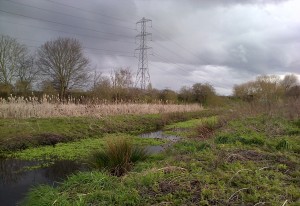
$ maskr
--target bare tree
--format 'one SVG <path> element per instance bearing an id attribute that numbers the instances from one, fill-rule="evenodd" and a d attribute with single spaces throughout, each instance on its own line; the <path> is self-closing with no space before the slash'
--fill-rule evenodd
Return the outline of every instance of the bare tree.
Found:
<path id="1" fill-rule="evenodd" d="M 12 87 L 13 82 L 15 79 L 18 67 L 20 66 L 20 60 L 23 59 L 27 51 L 26 47 L 17 42 L 17 40 L 8 36 L 1 35 L 0 38 L 0 84 L 5 87 Z"/>
<path id="2" fill-rule="evenodd" d="M 117 70 L 114 70 L 111 74 L 111 78 L 112 84 L 114 88 L 128 88 L 132 86 L 133 85 L 132 74 L 129 68 L 121 68 Z"/>
<path id="3" fill-rule="evenodd" d="M 38 65 L 42 75 L 46 76 L 53 84 L 54 88 L 58 90 L 61 101 L 65 98 L 67 91 L 71 89 L 83 87 L 87 82 L 88 78 L 89 60 L 84 56 L 81 44 L 78 40 L 70 38 L 58 38 L 57 40 L 51 41 L 46 42 L 38 51 Z"/>
<path id="4" fill-rule="evenodd" d="M 290 75 L 285 75 L 283 80 L 281 82 L 282 85 L 284 90 L 287 91 L 293 87 L 298 85 L 299 83 L 297 76 L 294 74 L 288 74 Z"/>
<path id="5" fill-rule="evenodd" d="M 132 74 L 129 68 L 121 68 L 117 70 L 114 70 L 111 74 L 111 78 L 112 86 L 114 93 L 114 97 L 115 101 L 119 101 L 122 100 L 127 99 L 127 98 L 129 94 L 129 88 L 133 86 Z"/>
<path id="6" fill-rule="evenodd" d="M 17 80 L 15 86 L 16 91 L 20 92 L 24 94 L 28 93 L 31 89 L 32 87 L 32 83 L 35 81 L 39 71 L 35 63 L 35 59 L 34 56 L 30 55 L 27 55 L 22 58 L 21 58 L 19 67 L 17 69 L 16 74 Z"/>

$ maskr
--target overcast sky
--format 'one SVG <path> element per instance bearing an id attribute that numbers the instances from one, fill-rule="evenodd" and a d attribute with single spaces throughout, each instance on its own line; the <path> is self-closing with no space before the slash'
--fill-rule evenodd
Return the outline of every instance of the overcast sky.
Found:
<path id="1" fill-rule="evenodd" d="M 100 72 L 108 76 L 112 69 L 122 67 L 129 67 L 135 75 L 138 68 L 138 59 L 133 57 L 135 49 L 139 46 L 134 42 L 139 30 L 135 23 L 144 17 L 152 20 L 152 27 L 148 26 L 147 31 L 152 33 L 152 40 L 148 43 L 153 49 L 149 53 L 149 70 L 153 87 L 160 89 L 169 88 L 177 91 L 183 86 L 190 86 L 195 83 L 210 83 L 215 87 L 218 93 L 227 95 L 231 94 L 233 85 L 255 79 L 256 75 L 271 74 L 283 75 L 291 73 L 300 74 L 300 0 L 294 0 L 85 0 L 0 0 L 0 33 L 14 37 L 34 50 L 48 40 L 52 40 L 58 37 L 74 37 L 81 41 L 87 55 L 91 60 L 91 64 Z"/>

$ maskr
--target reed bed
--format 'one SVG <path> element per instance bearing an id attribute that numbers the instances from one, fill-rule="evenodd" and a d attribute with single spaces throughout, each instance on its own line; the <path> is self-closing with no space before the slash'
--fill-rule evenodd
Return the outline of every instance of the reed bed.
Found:
<path id="1" fill-rule="evenodd" d="M 26 98 L 18 97 L 10 97 L 8 100 L 0 99 L 0 118 L 32 118 L 67 117 L 81 117 L 83 116 L 100 117 L 112 115 L 131 114 L 155 114 L 160 113 L 183 112 L 189 112 L 202 110 L 201 105 L 197 104 L 167 104 L 157 103 L 153 104 L 141 103 L 93 103 L 78 104 L 73 101 L 68 101 L 68 103 L 58 103 L 60 102 L 52 103 L 49 99 L 45 98 L 39 100 L 35 97 Z"/>

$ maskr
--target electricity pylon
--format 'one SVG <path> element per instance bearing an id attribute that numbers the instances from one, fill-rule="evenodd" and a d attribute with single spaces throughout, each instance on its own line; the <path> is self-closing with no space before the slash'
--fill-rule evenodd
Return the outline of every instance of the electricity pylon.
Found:
<path id="1" fill-rule="evenodd" d="M 141 29 L 140 33 L 135 37 L 139 39 L 139 47 L 135 51 L 139 51 L 139 55 L 138 68 L 135 85 L 136 87 L 140 87 L 144 91 L 150 83 L 150 75 L 148 65 L 148 50 L 152 48 L 147 46 L 147 42 L 152 35 L 152 33 L 147 32 L 147 23 L 151 23 L 151 28 L 152 26 L 152 20 L 143 17 L 141 20 L 136 23 L 136 25 L 140 24 L 141 25 Z"/>

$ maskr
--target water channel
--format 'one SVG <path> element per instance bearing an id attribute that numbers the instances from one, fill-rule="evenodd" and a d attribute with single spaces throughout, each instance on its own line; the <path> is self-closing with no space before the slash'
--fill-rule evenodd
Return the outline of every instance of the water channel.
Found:
<path id="1" fill-rule="evenodd" d="M 32 187 L 43 184 L 47 184 L 53 186 L 57 186 L 61 182 L 68 176 L 79 171 L 85 171 L 89 169 L 85 164 L 74 161 L 68 160 L 63 160 L 55 161 L 51 163 L 44 161 L 29 161 L 14 159 L 0 159 L 0 206 L 14 206 L 21 202 Z M 149 138 L 166 139 L 170 141 L 164 145 L 148 146 L 147 147 L 149 154 L 153 154 L 158 153 L 163 151 L 173 143 L 179 140 L 181 138 L 176 136 L 170 135 L 166 135 L 161 131 L 154 132 L 140 135 L 141 138 Z M 45 167 L 39 167 L 42 165 Z M 29 169 L 34 168 L 36 169 Z"/>

